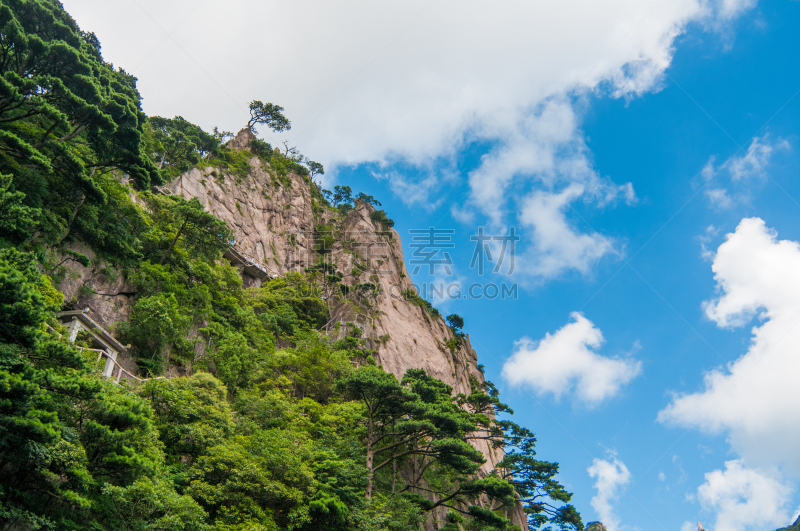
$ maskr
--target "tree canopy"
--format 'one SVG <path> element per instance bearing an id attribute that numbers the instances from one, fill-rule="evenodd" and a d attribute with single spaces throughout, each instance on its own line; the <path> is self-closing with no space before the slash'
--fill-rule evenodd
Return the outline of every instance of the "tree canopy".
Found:
<path id="1" fill-rule="evenodd" d="M 147 145 L 148 155 L 157 163 L 158 169 L 166 176 L 165 180 L 169 180 L 189 170 L 204 158 L 219 153 L 219 140 L 178 115 L 171 119 L 156 117 L 149 118 L 147 124 Z"/>
<path id="2" fill-rule="evenodd" d="M 447 324 L 457 332 L 459 332 L 463 329 L 464 325 L 464 319 L 460 316 L 456 314 L 451 314 L 446 317 Z"/>
<path id="3" fill-rule="evenodd" d="M 249 105 L 251 118 L 248 122 L 247 127 L 252 130 L 257 124 L 265 125 L 270 129 L 276 132 L 283 132 L 291 129 L 291 122 L 283 115 L 284 107 L 270 103 L 264 103 L 257 100 L 252 100 Z"/>
<path id="4" fill-rule="evenodd" d="M 13 229 L 12 240 L 32 239 L 50 244 L 59 243 L 69 235 L 90 239 L 92 230 L 103 235 L 119 229 L 121 222 L 109 220 L 101 211 L 115 211 L 112 186 L 104 178 L 111 170 L 128 175 L 141 190 L 161 181 L 158 169 L 145 152 L 144 134 L 145 116 L 142 111 L 135 78 L 103 60 L 95 34 L 81 31 L 59 3 L 47 0 L 9 0 L 0 4 L 0 173 L 12 176 L 11 183 L 3 183 L 4 193 L 13 195 L 15 203 L 29 209 L 25 217 L 36 222 L 36 231 L 31 234 L 32 222 Z M 75 221 L 79 211 L 86 212 L 95 220 L 75 226 Z"/>

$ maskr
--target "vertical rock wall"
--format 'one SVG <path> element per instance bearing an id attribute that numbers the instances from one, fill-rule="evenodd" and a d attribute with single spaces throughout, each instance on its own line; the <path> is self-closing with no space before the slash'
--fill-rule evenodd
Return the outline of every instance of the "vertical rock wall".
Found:
<path id="1" fill-rule="evenodd" d="M 423 308 L 405 299 L 402 291 L 414 289 L 405 266 L 400 235 L 393 229 L 386 230 L 371 219 L 372 207 L 360 201 L 343 219 L 326 208 L 315 210 L 312 199 L 312 183 L 305 177 L 289 173 L 283 180 L 277 178 L 269 167 L 255 157 L 250 160 L 251 171 L 247 179 L 225 174 L 214 168 L 194 169 L 169 184 L 170 191 L 188 199 L 195 197 L 211 212 L 224 221 L 234 230 L 236 247 L 258 262 L 272 275 L 282 275 L 291 271 L 302 271 L 320 259 L 319 236 L 327 230 L 333 238 L 329 249 L 325 249 L 324 260 L 335 265 L 344 276 L 342 283 L 354 288 L 367 283 L 379 286 L 374 295 L 365 295 L 360 303 L 345 302 L 332 306 L 333 318 L 329 324 L 355 322 L 377 353 L 376 361 L 400 379 L 409 368 L 422 368 L 429 374 L 453 387 L 455 392 L 469 394 L 471 390 L 471 377 L 483 383 L 484 377 L 477 365 L 477 355 L 468 338 L 453 352 L 445 343 L 454 336 L 441 317 L 433 317 Z M 493 450 L 486 441 L 477 441 L 475 446 L 483 452 L 487 460 L 481 471 L 487 473 L 503 458 L 502 451 Z M 243 130 L 228 146 L 245 150 L 250 133 Z M 520 504 L 511 516 L 513 522 L 527 530 L 526 518 Z M 260 281 L 245 274 L 246 283 L 259 285 Z"/>
<path id="2" fill-rule="evenodd" d="M 244 263 L 235 263 L 245 279 L 245 286 L 260 285 L 271 276 L 279 276 L 292 271 L 302 271 L 324 257 L 325 262 L 334 263 L 343 276 L 342 283 L 364 296 L 336 302 L 331 298 L 331 330 L 338 324 L 356 323 L 370 348 L 377 352 L 375 361 L 400 379 L 409 368 L 422 368 L 429 374 L 453 387 L 455 393 L 471 393 L 471 379 L 483 382 L 484 378 L 477 365 L 477 356 L 467 337 L 458 348 L 451 350 L 446 343 L 455 336 L 443 320 L 405 298 L 402 292 L 414 289 L 405 266 L 400 235 L 393 229 L 386 230 L 371 219 L 372 207 L 360 201 L 345 217 L 314 204 L 312 183 L 305 177 L 294 174 L 279 177 L 268 165 L 252 156 L 249 173 L 245 178 L 213 167 L 195 168 L 176 179 L 165 188 L 188 199 L 197 198 L 206 209 L 228 224 L 235 234 L 234 242 L 238 253 L 265 270 L 268 275 L 248 275 Z M 113 332 L 116 323 L 128 319 L 134 292 L 122 276 L 109 276 L 101 263 L 86 267 L 70 264 L 67 274 L 60 287 L 68 300 L 76 300 L 79 307 L 90 307 L 90 316 Z M 475 446 L 482 451 L 487 460 L 480 473 L 487 473 L 503 458 L 502 451 L 493 450 L 486 441 L 476 441 Z M 235 149 L 246 149 L 253 134 L 244 129 L 228 146 Z M 526 518 L 520 504 L 511 516 L 513 522 L 527 530 Z M 127 369 L 136 371 L 134 360 L 121 360 Z M 327 244 L 319 243 L 327 231 L 330 237 Z M 441 525 L 445 510 L 436 516 Z M 359 291 L 366 284 L 377 288 Z M 74 249 L 91 256 L 88 249 Z"/>

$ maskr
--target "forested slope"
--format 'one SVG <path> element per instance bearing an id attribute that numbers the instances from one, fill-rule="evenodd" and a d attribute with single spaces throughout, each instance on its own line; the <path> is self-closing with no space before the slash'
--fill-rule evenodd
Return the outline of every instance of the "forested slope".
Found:
<path id="1" fill-rule="evenodd" d="M 558 464 L 536 460 L 533 433 L 512 423 L 492 384 L 484 381 L 458 318 L 446 321 L 407 285 L 398 236 L 373 197 L 353 198 L 348 187 L 328 193 L 311 182 L 322 167 L 289 150 L 278 152 L 257 137 L 206 132 L 181 118 L 145 117 L 135 79 L 104 61 L 96 37 L 81 30 L 55 0 L 1 0 L 0 5 L 0 421 L 0 529 L 263 530 L 513 530 L 522 504 L 533 527 L 582 528 L 580 518 L 556 478 Z M 106 379 L 84 335 L 71 344 L 55 312 L 92 306 L 98 321 L 127 345 L 125 367 L 147 381 Z M 269 213 L 303 222 L 257 232 L 274 236 L 266 244 L 245 239 L 254 196 L 269 202 Z M 355 227 L 386 245 L 381 263 L 391 262 L 391 275 L 379 278 L 351 236 Z M 231 258 L 231 241 L 243 246 L 268 273 L 251 276 Z M 254 102 L 253 116 L 272 128 L 285 128 L 280 107 Z M 212 189 L 231 206 L 227 217 L 210 198 Z M 413 335 L 427 338 L 414 349 L 404 347 Z M 393 300 L 394 284 L 403 288 Z"/>

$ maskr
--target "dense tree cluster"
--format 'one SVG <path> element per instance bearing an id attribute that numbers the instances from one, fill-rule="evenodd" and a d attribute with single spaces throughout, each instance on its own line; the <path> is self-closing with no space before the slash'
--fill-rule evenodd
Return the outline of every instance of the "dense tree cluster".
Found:
<path id="1" fill-rule="evenodd" d="M 98 41 L 93 34 L 82 32 L 57 1 L 42 0 L 8 0 L 0 4 L 0 173 L 13 175 L 13 191 L 25 194 L 24 204 L 35 211 L 43 239 L 57 242 L 74 229 L 84 236 L 98 228 L 103 208 L 114 201 L 102 176 L 113 170 L 128 174 L 141 188 L 160 181 L 158 169 L 144 151 L 143 133 L 146 118 L 141 109 L 135 78 L 103 61 Z M 76 211 L 83 206 L 96 213 L 97 219 L 73 228 Z M 18 232 L 18 238 L 31 237 L 31 233 Z"/>
<path id="2" fill-rule="evenodd" d="M 145 371 L 158 374 L 168 364 L 194 368 L 192 376 L 118 385 L 101 377 L 97 359 L 68 344 L 52 313 L 62 302 L 49 277 L 41 273 L 34 256 L 9 247 L 0 252 L 0 471 L 0 526 L 5 529 L 368 530 L 417 530 L 442 507 L 450 511 L 442 529 L 511 530 L 507 515 L 520 498 L 528 503 L 532 521 L 580 530 L 580 518 L 571 506 L 552 506 L 549 502 L 568 502 L 569 496 L 553 478 L 558 465 L 536 460 L 530 433 L 495 416 L 508 412 L 491 385 L 474 384 L 473 394 L 454 396 L 450 387 L 419 370 L 410 370 L 401 381 L 371 363 L 356 327 L 354 334 L 336 342 L 319 332 L 329 315 L 316 280 L 320 274 L 340 279 L 327 267 L 277 278 L 262 287 L 243 290 L 238 271 L 215 260 L 214 243 L 173 239 L 171 259 L 162 264 L 142 260 L 132 277 L 139 291 L 131 318 L 122 332 Z M 507 456 L 494 473 L 484 478 L 475 475 L 485 458 L 471 443 L 477 439 L 507 450 Z M 165 212 L 157 225 L 171 236 L 183 222 L 168 197 L 151 209 Z M 202 327 L 193 341 L 188 330 Z"/>

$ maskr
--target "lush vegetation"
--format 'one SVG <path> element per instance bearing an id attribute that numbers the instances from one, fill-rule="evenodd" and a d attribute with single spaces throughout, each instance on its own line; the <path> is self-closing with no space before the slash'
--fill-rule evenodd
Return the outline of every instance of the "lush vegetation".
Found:
<path id="1" fill-rule="evenodd" d="M 777 530 L 780 531 L 795 531 L 800 530 L 800 518 L 798 518 L 791 526 Z"/>
<path id="2" fill-rule="evenodd" d="M 204 368 L 187 377 L 152 380 L 138 386 L 117 385 L 100 377 L 96 362 L 65 342 L 51 313 L 61 302 L 48 277 L 40 273 L 31 254 L 5 249 L 0 256 L 0 450 L 0 524 L 6 529 L 181 529 L 260 530 L 415 529 L 439 507 L 451 509 L 446 529 L 509 529 L 505 515 L 520 497 L 530 502 L 531 518 L 580 528 L 580 518 L 571 506 L 552 507 L 543 500 L 568 501 L 569 496 L 553 479 L 558 465 L 535 460 L 531 433 L 510 423 L 493 421 L 494 414 L 506 411 L 491 386 L 476 385 L 473 394 L 453 396 L 449 387 L 418 370 L 408 372 L 402 382 L 370 364 L 355 369 L 350 361 L 363 353 L 346 350 L 348 342 L 332 342 L 314 330 L 325 314 L 320 299 L 295 297 L 291 284 L 305 281 L 299 274 L 278 280 L 263 289 L 243 291 L 235 270 L 201 261 L 188 261 L 199 277 L 189 280 L 183 267 L 143 264 L 140 282 L 145 289 L 127 331 L 143 361 L 165 354 L 181 357 L 195 352 L 181 334 L 194 318 L 207 315 L 209 347 L 194 366 Z M 474 474 L 485 459 L 469 442 L 478 439 L 506 448 L 507 456 L 496 472 L 482 479 Z"/>
<path id="3" fill-rule="evenodd" d="M 331 298 L 348 296 L 334 265 L 322 261 L 335 236 L 330 226 L 319 223 L 320 263 L 303 273 L 292 273 L 245 290 L 237 270 L 219 259 L 230 243 L 231 230 L 195 201 L 150 193 L 150 187 L 171 179 L 201 162 L 247 175 L 251 155 L 221 146 L 228 133 L 208 134 L 182 118 L 146 118 L 141 111 L 134 78 L 104 62 L 96 37 L 80 30 L 55 0 L 3 0 L 0 6 L 0 422 L 0 530 L 189 530 L 254 531 L 419 530 L 425 521 L 447 531 L 510 530 L 509 513 L 522 502 L 533 526 L 583 529 L 569 495 L 555 479 L 559 465 L 535 459 L 533 433 L 507 420 L 510 413 L 491 384 L 473 380 L 470 395 L 454 395 L 452 388 L 416 369 L 399 380 L 379 368 L 355 324 L 329 330 Z M 115 331 L 138 362 L 142 376 L 183 375 L 117 384 L 103 377 L 96 356 L 69 342 L 54 313 L 70 305 L 55 288 L 73 261 L 84 266 L 104 264 L 98 275 L 124 276 L 135 291 L 130 319 Z M 290 172 L 313 176 L 324 172 L 321 166 L 290 151 L 279 153 L 258 139 L 249 148 L 280 177 Z M 253 101 L 251 127 L 260 124 L 283 130 L 289 127 L 278 106 Z M 489 474 L 477 474 L 485 459 L 476 445 L 505 449 L 505 459 Z M 342 213 L 358 199 L 380 207 L 376 199 L 340 186 L 335 206 Z M 436 319 L 439 313 L 411 291 L 405 297 Z M 456 337 L 462 337 L 463 320 L 452 314 L 449 321 Z M 362 282 L 352 292 L 375 293 L 376 285 Z M 375 222 L 392 227 L 383 210 Z M 319 208 L 330 208 L 318 189 Z M 86 255 L 66 245 L 82 244 Z"/>

